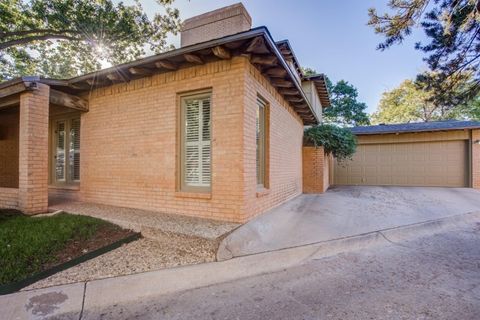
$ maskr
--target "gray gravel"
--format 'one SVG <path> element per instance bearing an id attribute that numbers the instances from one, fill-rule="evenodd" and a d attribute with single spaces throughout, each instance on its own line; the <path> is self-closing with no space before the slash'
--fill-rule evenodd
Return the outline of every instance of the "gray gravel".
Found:
<path id="1" fill-rule="evenodd" d="M 49 210 L 63 210 L 69 213 L 87 215 L 110 221 L 124 227 L 143 232 L 145 228 L 166 232 L 185 235 L 191 237 L 195 237 L 209 239 L 216 239 L 231 231 L 239 226 L 239 224 L 214 220 L 205 219 L 145 210 L 119 207 L 83 202 L 61 201 L 58 200 L 49 202 Z"/>
<path id="2" fill-rule="evenodd" d="M 195 264 L 215 261 L 215 256 L 222 236 L 236 228 L 239 224 L 162 213 L 129 208 L 125 208 L 82 202 L 63 202 L 52 202 L 49 210 L 62 210 L 69 213 L 87 215 L 106 220 L 126 228 L 141 232 L 145 238 L 135 241 L 96 258 L 83 263 L 28 286 L 22 290 L 36 289 L 53 286 L 131 274 L 190 264 Z"/>
<path id="3" fill-rule="evenodd" d="M 166 241 L 161 241 L 154 239 L 148 239 L 144 238 L 124 245 L 112 251 L 91 260 L 85 262 L 37 282 L 23 289 L 24 290 L 41 288 L 70 283 L 83 282 L 92 280 L 131 274 L 167 268 L 181 265 L 194 264 L 215 261 L 216 247 L 215 242 L 198 240 L 194 242 L 189 239 L 182 239 L 177 235 L 173 235 Z"/>
<path id="4" fill-rule="evenodd" d="M 82 319 L 344 319 L 421 319 L 476 320 L 480 318 L 480 223 L 474 223 L 467 227 L 457 228 L 414 240 L 391 244 L 380 248 L 363 250 L 313 261 L 305 265 L 274 273 L 174 294 L 155 297 L 147 301 L 139 301 L 130 305 L 115 305 L 103 310 L 85 310 Z"/>

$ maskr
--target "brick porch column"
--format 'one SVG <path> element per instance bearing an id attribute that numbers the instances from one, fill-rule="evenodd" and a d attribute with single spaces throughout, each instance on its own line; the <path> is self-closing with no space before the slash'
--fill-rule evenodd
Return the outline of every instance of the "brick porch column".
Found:
<path id="1" fill-rule="evenodd" d="M 475 142 L 480 140 L 480 130 L 476 129 L 478 130 L 472 130 L 472 142 L 474 143 L 472 146 L 472 187 L 478 189 L 480 189 L 480 144 L 475 144 Z"/>
<path id="2" fill-rule="evenodd" d="M 43 213 L 47 211 L 48 207 L 48 130 L 49 108 L 49 86 L 43 84 L 37 83 L 38 89 L 22 93 L 20 97 L 19 146 L 19 209 L 27 214 Z"/>
<path id="3" fill-rule="evenodd" d="M 316 148 L 312 146 L 303 146 L 303 160 L 302 158 L 303 165 L 303 193 L 324 193 L 328 189 L 329 185 L 329 160 L 327 155 L 326 157 L 323 147 Z"/>

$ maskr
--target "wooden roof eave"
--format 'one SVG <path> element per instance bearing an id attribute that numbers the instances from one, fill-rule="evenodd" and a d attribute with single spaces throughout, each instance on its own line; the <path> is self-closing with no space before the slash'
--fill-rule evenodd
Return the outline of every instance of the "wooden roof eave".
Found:
<path id="1" fill-rule="evenodd" d="M 328 90 L 326 83 L 325 75 L 323 74 L 319 74 L 317 75 L 309 76 L 302 78 L 305 80 L 309 81 L 313 81 L 322 106 L 322 108 L 326 108 L 330 106 L 332 104 L 331 103 Z"/>
<path id="2" fill-rule="evenodd" d="M 299 93 L 294 95 L 305 103 L 309 114 L 301 113 L 295 103 L 290 103 L 293 108 L 301 117 L 305 124 L 314 124 L 320 122 L 304 92 L 301 84 L 288 65 L 285 59 L 270 34 L 267 28 L 263 27 L 258 27 L 245 32 L 185 47 L 109 68 L 66 80 L 46 79 L 41 79 L 38 81 L 50 85 L 54 90 L 61 91 L 67 94 L 74 94 L 89 90 L 95 85 L 100 86 L 110 85 L 115 83 L 145 76 L 156 72 L 160 72 L 159 66 L 167 69 L 180 67 L 174 62 L 182 59 L 192 65 L 204 63 L 203 56 L 197 53 L 209 50 L 219 59 L 226 59 L 231 57 L 229 50 L 222 50 L 223 46 L 227 46 L 236 43 L 240 43 L 260 37 L 262 37 L 269 53 L 275 57 L 277 66 L 283 68 L 286 72 L 282 72 L 283 78 L 271 78 L 272 84 L 274 84 L 274 80 L 288 81 L 292 84 L 287 87 L 279 85 L 275 88 L 281 93 L 282 89 L 295 90 Z M 147 66 L 153 66 L 154 70 L 149 70 Z M 129 75 L 131 78 L 125 79 L 125 74 Z M 0 84 L 1 89 L 4 84 Z"/>
<path id="3" fill-rule="evenodd" d="M 316 124 L 319 120 L 305 94 L 301 85 L 286 62 L 284 57 L 273 40 L 267 28 L 263 27 L 258 27 L 245 32 L 181 48 L 149 57 L 128 63 L 109 68 L 85 75 L 67 80 L 68 87 L 76 87 L 77 90 L 87 90 L 94 84 L 102 79 L 106 79 L 111 73 L 127 70 L 132 74 L 132 70 L 139 71 L 147 65 L 154 65 L 158 68 L 162 67 L 168 71 L 175 70 L 181 67 L 173 61 L 177 60 L 181 57 L 190 64 L 200 64 L 204 63 L 201 56 L 197 53 L 200 51 L 211 50 L 213 54 L 219 59 L 227 59 L 231 58 L 231 53 L 224 48 L 228 43 L 250 40 L 254 41 L 257 37 L 262 37 L 269 50 L 276 58 L 276 62 L 284 71 L 285 76 L 293 85 L 286 88 L 296 89 L 299 95 L 307 104 Z M 112 84 L 107 82 L 99 85 L 105 85 Z M 287 87 L 278 86 L 277 90 Z M 149 72 L 144 70 L 146 76 Z M 311 122 L 309 118 L 304 120 Z"/>

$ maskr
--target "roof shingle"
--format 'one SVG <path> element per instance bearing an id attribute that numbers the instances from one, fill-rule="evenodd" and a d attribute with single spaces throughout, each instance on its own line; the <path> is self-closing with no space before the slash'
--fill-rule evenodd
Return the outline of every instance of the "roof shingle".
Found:
<path id="1" fill-rule="evenodd" d="M 447 120 L 445 121 L 439 121 L 415 123 L 392 124 L 386 125 L 360 126 L 351 128 L 352 133 L 359 135 L 384 134 L 395 133 L 418 132 L 441 131 L 472 129 L 480 128 L 480 122 L 476 121 Z"/>

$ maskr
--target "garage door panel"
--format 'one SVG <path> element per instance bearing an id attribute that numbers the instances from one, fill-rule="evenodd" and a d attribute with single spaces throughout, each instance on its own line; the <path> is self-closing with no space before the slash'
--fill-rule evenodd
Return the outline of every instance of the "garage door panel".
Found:
<path id="1" fill-rule="evenodd" d="M 439 186 L 462 187 L 467 185 L 467 144 L 465 140 L 457 141 L 449 141 L 433 142 L 359 145 L 352 161 L 346 162 L 344 167 L 336 164 L 334 180 L 335 184 L 368 185 L 392 185 L 415 186 Z"/>

